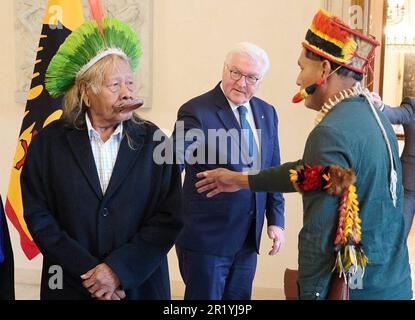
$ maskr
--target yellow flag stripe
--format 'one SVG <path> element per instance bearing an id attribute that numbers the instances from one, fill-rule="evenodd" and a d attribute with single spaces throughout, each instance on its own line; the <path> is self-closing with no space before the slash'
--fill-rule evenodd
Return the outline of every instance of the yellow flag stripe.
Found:
<path id="1" fill-rule="evenodd" d="M 72 31 L 82 24 L 84 20 L 82 7 L 80 1 L 76 1 L 70 0 L 48 0 L 48 5 L 44 19 L 44 24 L 49 25 L 57 25 L 59 21 L 68 29 Z"/>

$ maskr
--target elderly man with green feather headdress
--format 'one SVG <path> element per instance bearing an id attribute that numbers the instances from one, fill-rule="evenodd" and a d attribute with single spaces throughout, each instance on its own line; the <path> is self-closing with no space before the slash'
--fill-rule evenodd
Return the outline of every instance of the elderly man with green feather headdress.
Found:
<path id="1" fill-rule="evenodd" d="M 52 59 L 46 74 L 46 87 L 52 97 L 64 96 L 64 109 L 62 118 L 41 131 L 31 142 L 21 180 L 25 220 L 37 245 L 44 256 L 41 289 L 41 299 L 170 299 L 170 293 L 167 255 L 181 229 L 181 181 L 179 168 L 175 165 L 157 165 L 152 161 L 153 151 L 158 145 L 152 138 L 157 126 L 141 119 L 133 112 L 144 103 L 136 95 L 133 71 L 137 68 L 141 52 L 139 39 L 131 28 L 117 19 L 105 17 L 96 21 L 86 22 L 69 36 Z"/>

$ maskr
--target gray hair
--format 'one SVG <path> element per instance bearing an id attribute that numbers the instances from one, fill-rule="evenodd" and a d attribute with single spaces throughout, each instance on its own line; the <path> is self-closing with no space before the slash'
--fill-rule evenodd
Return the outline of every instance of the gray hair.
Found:
<path id="1" fill-rule="evenodd" d="M 87 88 L 89 87 L 95 94 L 99 94 L 104 81 L 104 76 L 106 68 L 110 65 L 114 66 L 117 61 L 121 59 L 129 63 L 125 58 L 114 54 L 112 54 L 103 58 L 92 66 L 85 72 L 77 78 L 75 83 L 66 93 L 63 99 L 63 109 L 62 120 L 68 125 L 80 130 L 87 128 L 85 117 L 87 111 L 87 107 L 84 100 Z M 125 127 L 124 134 L 126 136 L 129 147 L 133 150 L 136 150 L 136 143 L 132 137 L 127 127 Z M 135 112 L 130 120 L 135 124 L 140 125 L 148 122 L 147 121 L 138 116 Z"/>
<path id="2" fill-rule="evenodd" d="M 253 59 L 257 61 L 261 61 L 262 67 L 261 77 L 263 77 L 269 69 L 270 63 L 268 55 L 265 50 L 252 43 L 246 42 L 241 42 L 236 44 L 234 48 L 228 53 L 225 59 L 225 64 L 228 65 L 233 57 L 233 56 L 238 54 L 241 55 L 247 55 Z"/>

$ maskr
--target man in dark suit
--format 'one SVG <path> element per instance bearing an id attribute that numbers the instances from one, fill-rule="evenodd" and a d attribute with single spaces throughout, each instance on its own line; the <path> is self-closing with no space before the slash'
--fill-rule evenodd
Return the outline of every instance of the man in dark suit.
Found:
<path id="1" fill-rule="evenodd" d="M 0 195 L 0 261 L 0 300 L 14 300 L 15 296 L 14 287 L 14 266 L 13 253 L 11 245 L 9 233 L 6 218 L 3 209 L 3 205 L 2 200 Z"/>
<path id="2" fill-rule="evenodd" d="M 176 244 L 181 274 L 186 286 L 185 299 L 250 299 L 251 295 L 265 213 L 267 218 L 269 238 L 273 240 L 273 247 L 269 255 L 275 255 L 284 244 L 284 201 L 281 193 L 254 193 L 250 191 L 243 191 L 233 194 L 224 194 L 212 200 L 197 192 L 194 186 L 197 180 L 196 174 L 205 170 L 224 166 L 239 171 L 251 171 L 279 165 L 280 159 L 277 129 L 278 121 L 275 109 L 270 105 L 254 96 L 269 66 L 268 56 L 261 48 L 249 43 L 240 43 L 227 55 L 223 70 L 222 81 L 212 90 L 186 103 L 179 109 L 175 132 L 176 154 L 180 154 L 180 136 L 184 137 L 184 159 L 186 173 L 183 192 L 184 202 L 184 228 Z M 184 128 L 184 134 L 180 134 L 180 128 Z"/>
<path id="3" fill-rule="evenodd" d="M 404 190 L 404 210 L 405 232 L 406 237 L 408 237 L 412 227 L 415 210 L 415 143 L 411 142 L 415 139 L 415 97 L 405 97 L 402 101 L 400 106 L 396 107 L 392 107 L 383 103 L 381 97 L 376 93 L 372 93 L 375 102 L 375 106 L 379 108 L 387 117 L 392 124 L 397 125 L 402 125 L 404 132 L 404 146 L 401 157 L 403 175 L 402 175 Z"/>

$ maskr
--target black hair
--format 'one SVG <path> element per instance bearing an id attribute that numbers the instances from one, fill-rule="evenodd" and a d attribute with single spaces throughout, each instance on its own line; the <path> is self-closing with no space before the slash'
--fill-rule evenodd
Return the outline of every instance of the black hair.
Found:
<path id="1" fill-rule="evenodd" d="M 316 61 L 322 61 L 327 60 L 330 64 L 330 66 L 332 70 L 337 70 L 335 69 L 340 68 L 336 71 L 336 75 L 337 74 L 344 77 L 352 78 L 357 81 L 359 81 L 359 82 L 363 80 L 363 74 L 353 71 L 344 67 L 341 67 L 336 63 L 322 57 L 307 49 L 305 49 L 305 56 L 309 59 Z"/>

